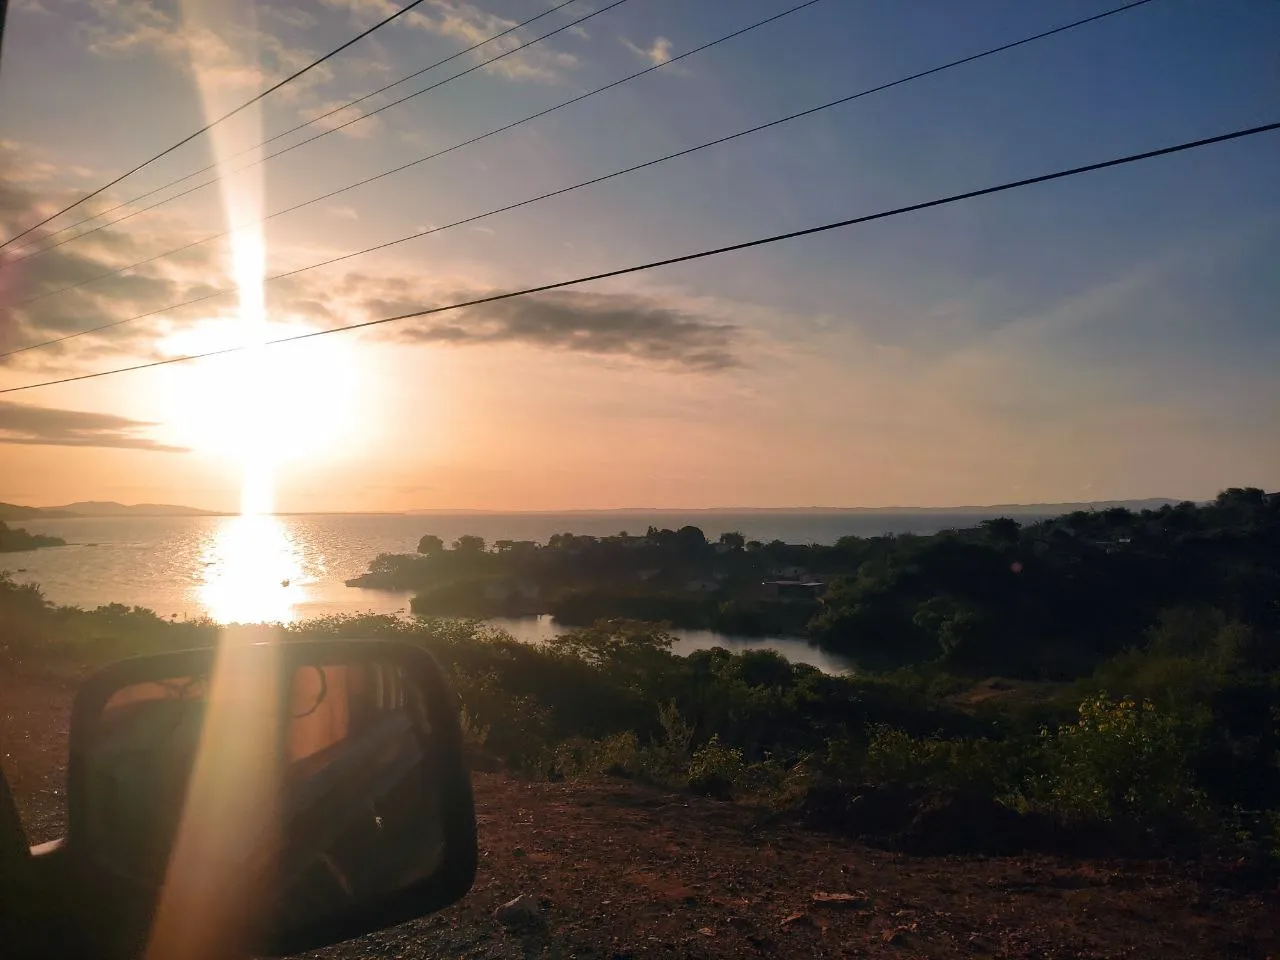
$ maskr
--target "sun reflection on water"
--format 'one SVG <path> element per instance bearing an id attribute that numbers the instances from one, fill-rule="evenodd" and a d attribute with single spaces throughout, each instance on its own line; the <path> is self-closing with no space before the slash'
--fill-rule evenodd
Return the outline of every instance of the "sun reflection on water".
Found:
<path id="1" fill-rule="evenodd" d="M 284 623 L 293 619 L 295 607 L 306 600 L 306 587 L 311 578 L 307 575 L 302 551 L 279 518 L 266 514 L 244 514 L 224 518 L 203 552 L 205 575 L 196 593 L 209 616 L 220 623 Z"/>

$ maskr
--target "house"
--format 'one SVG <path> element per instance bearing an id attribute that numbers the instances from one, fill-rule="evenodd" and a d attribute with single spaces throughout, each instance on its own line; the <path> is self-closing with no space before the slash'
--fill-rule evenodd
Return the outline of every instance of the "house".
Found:
<path id="1" fill-rule="evenodd" d="M 791 579 L 775 579 L 764 581 L 761 585 L 766 598 L 784 601 L 799 601 L 820 599 L 825 593 L 826 585 L 825 581 L 810 579 L 801 580 Z"/>

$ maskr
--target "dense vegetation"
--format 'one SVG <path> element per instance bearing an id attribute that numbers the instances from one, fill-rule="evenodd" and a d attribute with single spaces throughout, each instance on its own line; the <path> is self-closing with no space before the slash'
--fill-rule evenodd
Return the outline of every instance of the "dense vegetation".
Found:
<path id="1" fill-rule="evenodd" d="M 1280 620 L 1280 562 L 1280 497 L 1252 488 L 1227 490 L 1208 506 L 1185 503 L 1135 513 L 1123 508 L 1073 513 L 1023 526 L 1007 517 L 930 536 L 844 537 L 831 546 L 749 542 L 730 532 L 711 544 L 696 526 L 603 538 L 560 534 L 546 543 L 499 541 L 489 549 L 479 537 L 462 537 L 448 550 L 438 537 L 423 536 L 417 555 L 379 555 L 358 585 L 417 590 L 412 609 L 421 614 L 483 616 L 548 613 L 573 626 L 618 617 L 743 633 L 805 633 L 818 645 L 877 669 L 932 662 L 952 672 L 1052 679 L 1077 677 L 1124 650 L 1168 608 L 1209 608 L 1254 632 L 1273 635 Z"/>
<path id="2" fill-rule="evenodd" d="M 1001 521 L 956 534 L 878 542 L 854 575 L 834 588 L 819 621 L 872 664 L 860 677 L 833 677 L 762 651 L 733 655 L 719 649 L 676 658 L 662 626 L 615 619 L 579 630 L 537 648 L 469 620 L 332 617 L 285 628 L 286 636 L 394 636 L 428 647 L 448 669 L 463 700 L 465 729 L 475 756 L 539 777 L 625 776 L 747 801 L 820 827 L 878 837 L 924 850 L 1011 850 L 1037 846 L 1078 851 L 1224 852 L 1263 865 L 1280 857 L 1280 506 L 1280 496 L 1229 490 L 1210 505 L 1131 515 L 1075 516 L 1025 530 Z M 219 628 L 206 621 L 168 622 L 145 610 L 114 605 L 91 611 L 49 605 L 37 589 L 0 578 L 0 658 L 28 669 L 71 670 L 136 652 L 213 643 Z"/>
<path id="3" fill-rule="evenodd" d="M 40 547 L 59 546 L 65 545 L 66 541 L 57 537 L 36 534 L 32 534 L 22 528 L 12 528 L 0 520 L 0 552 L 16 552 L 32 550 Z"/>
<path id="4" fill-rule="evenodd" d="M 366 574 L 348 581 L 349 585 L 415 592 L 411 607 L 418 614 L 438 616 L 515 616 L 548 613 L 564 624 L 586 626 L 600 619 L 617 617 L 742 633 L 802 633 L 818 607 L 812 596 L 782 603 L 761 595 L 761 581 L 783 567 L 787 544 L 747 543 L 740 533 L 727 533 L 710 543 L 698 527 L 687 526 L 675 531 L 650 527 L 645 535 L 620 534 L 602 538 L 565 533 L 552 536 L 548 543 L 500 540 L 487 547 L 482 538 L 463 535 L 449 548 L 434 534 L 422 537 L 415 555 L 382 554 L 375 558 Z"/>

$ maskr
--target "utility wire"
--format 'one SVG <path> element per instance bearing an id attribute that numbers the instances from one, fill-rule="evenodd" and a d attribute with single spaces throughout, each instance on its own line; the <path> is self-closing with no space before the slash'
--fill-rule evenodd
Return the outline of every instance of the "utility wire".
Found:
<path id="1" fill-rule="evenodd" d="M 354 124 L 374 116 L 383 111 L 435 90 L 454 80 L 481 69 L 621 5 L 629 0 L 614 0 L 609 4 L 533 39 L 520 44 L 496 56 L 447 77 L 413 93 L 387 103 L 375 109 L 254 160 L 231 172 L 232 176 L 338 132 Z M 115 220 L 45 247 L 28 256 L 33 256 L 107 227 L 112 226 L 196 192 L 225 178 L 219 175 L 147 206 L 131 212 Z M 19 261 L 29 257 L 19 257 Z"/>
<path id="2" fill-rule="evenodd" d="M 712 257 L 839 229 L 1100 170 L 1116 167 L 1273 131 L 1280 129 L 1279 121 L 1201 139 L 1057 171 L 878 212 L 701 251 L 639 264 L 584 276 L 367 321 L 293 335 L 263 342 L 174 357 L 118 368 L 1 389 L 0 395 L 98 378 L 299 341 L 484 305 Z"/>
<path id="3" fill-rule="evenodd" d="M 563 0 L 548 9 L 468 47 L 362 96 L 333 108 L 300 124 L 269 137 L 257 144 L 232 154 L 228 159 L 235 159 L 333 116 L 369 99 L 521 29 L 579 0 Z M 218 167 L 217 162 L 195 171 L 45 235 L 41 240 L 51 240 L 58 235 L 122 209 Z M 40 249 L 26 248 L 19 252 L 26 255 L 12 258 L 8 263 L 16 263 L 121 221 L 117 220 Z"/>
<path id="4" fill-rule="evenodd" d="M 761 124 L 672 153 L 456 221 L 264 278 L 264 282 L 272 282 L 474 222 L 590 186 L 801 118 L 887 89 L 995 54 L 1152 1 L 1137 0 L 1129 5 L 1046 31 L 926 70 L 922 71 Z M 232 288 L 204 295 L 144 313 L 65 335 L 0 354 L 1 359 L 23 352 L 57 344 L 89 334 L 96 333 L 169 311 L 233 293 Z M 13 304 L 17 307 L 89 283 L 217 238 L 210 237 L 99 276 Z M 343 191 L 339 190 L 316 199 L 328 199 Z M 457 148 L 461 143 L 440 153 Z M 285 210 L 271 216 L 290 212 Z"/>
<path id="5" fill-rule="evenodd" d="M 108 189 L 210 130 L 214 127 L 305 74 L 421 4 L 425 0 L 412 0 L 404 6 L 357 35 L 266 89 L 182 139 L 93 191 L 1 243 L 1 249 L 81 204 L 98 196 Z"/>
<path id="6" fill-rule="evenodd" d="M 66 286 L 31 297 L 11 305 L 18 307 L 119 274 L 193 248 L 231 235 L 242 229 L 269 221 L 275 218 L 332 198 L 468 146 L 536 119 L 679 61 L 718 44 L 734 38 L 819 2 L 822 0 L 806 0 L 796 6 L 695 48 L 583 94 L 433 153 L 261 217 L 243 222 L 218 233 L 190 242 L 178 247 Z M 438 232 L 460 224 L 451 224 L 428 232 Z M 403 242 L 421 235 L 416 234 L 393 242 Z M 305 269 L 311 269 L 325 264 L 315 264 Z M 627 171 L 620 171 L 609 176 L 615 176 Z M 525 202 L 534 202 L 543 196 Z M 503 211 L 497 210 L 483 216 Z M 94 231 L 87 231 L 82 237 Z"/>

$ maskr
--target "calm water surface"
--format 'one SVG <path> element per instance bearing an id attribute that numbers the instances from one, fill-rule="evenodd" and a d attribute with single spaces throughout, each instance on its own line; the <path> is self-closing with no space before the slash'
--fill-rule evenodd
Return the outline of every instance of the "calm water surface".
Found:
<path id="1" fill-rule="evenodd" d="M 220 622 L 294 621 L 323 615 L 360 612 L 407 613 L 409 595 L 345 587 L 344 581 L 363 572 L 379 552 L 413 552 L 422 533 L 434 533 L 449 541 L 461 535 L 544 541 L 556 531 L 603 536 L 625 530 L 641 534 L 649 524 L 673 528 L 693 522 L 713 538 L 728 530 L 742 531 L 749 539 L 828 544 L 848 534 L 923 533 L 976 523 L 974 516 L 910 515 L 629 513 L 550 515 L 546 514 L 330 515 L 239 517 L 123 518 L 23 521 L 22 528 L 67 539 L 68 546 L 0 555 L 0 570 L 9 570 L 19 581 L 39 583 L 52 602 L 90 607 L 111 603 L 145 606 L 166 617 L 209 616 Z M 828 670 L 840 669 L 840 663 L 794 638 L 739 638 L 703 631 L 679 631 L 679 654 L 719 645 L 733 650 L 767 647 Z M 547 617 L 495 622 L 521 639 L 536 641 L 559 627 Z"/>

